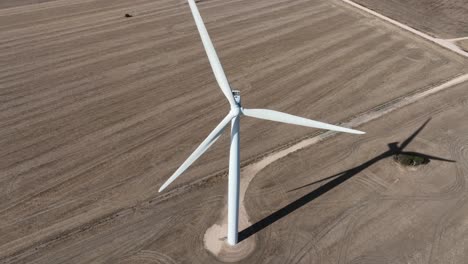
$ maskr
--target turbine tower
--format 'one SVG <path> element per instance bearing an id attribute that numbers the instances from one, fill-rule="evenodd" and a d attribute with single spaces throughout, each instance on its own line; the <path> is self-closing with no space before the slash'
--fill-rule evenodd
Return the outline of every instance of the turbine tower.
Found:
<path id="1" fill-rule="evenodd" d="M 264 109 L 246 109 L 241 106 L 240 92 L 236 90 L 232 91 L 202 19 L 194 0 L 188 0 L 189 5 L 215 77 L 218 84 L 229 102 L 231 109 L 227 115 L 174 173 L 160 188 L 158 192 L 162 191 L 188 168 L 193 163 L 218 139 L 228 124 L 231 123 L 231 136 L 228 187 L 228 232 L 227 236 L 228 244 L 232 245 L 236 245 L 238 241 L 239 196 L 240 176 L 240 157 L 239 153 L 240 131 L 240 117 L 244 115 L 255 118 L 297 125 L 348 133 L 357 134 L 364 134 L 364 132 L 347 128 L 337 126 L 316 121 L 276 111 Z"/>

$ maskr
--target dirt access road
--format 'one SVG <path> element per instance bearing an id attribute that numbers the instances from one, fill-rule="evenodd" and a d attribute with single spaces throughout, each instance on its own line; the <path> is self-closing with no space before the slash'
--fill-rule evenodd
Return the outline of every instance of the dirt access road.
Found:
<path id="1" fill-rule="evenodd" d="M 468 36 L 468 2 L 465 0 L 420 0 L 416 1 L 396 0 L 389 0 L 385 1 L 379 0 L 355 0 L 354 2 L 364 6 L 409 26 L 424 32 L 435 37 L 447 39 Z"/>

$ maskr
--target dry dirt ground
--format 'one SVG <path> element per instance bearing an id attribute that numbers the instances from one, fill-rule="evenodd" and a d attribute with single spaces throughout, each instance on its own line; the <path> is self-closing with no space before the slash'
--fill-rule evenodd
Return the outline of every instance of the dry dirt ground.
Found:
<path id="1" fill-rule="evenodd" d="M 165 263 L 209 263 L 217 260 L 203 249 L 203 234 L 216 218 L 223 204 L 225 179 L 221 177 L 167 201 L 167 194 L 158 194 L 156 190 L 227 112 L 227 104 L 215 83 L 191 16 L 185 1 L 58 0 L 50 2 L 0 9 L 0 109 L 0 261 L 7 263 L 78 263 L 126 261 L 132 263 L 158 261 Z M 435 85 L 467 71 L 467 62 L 462 58 L 336 1 L 213 1 L 200 1 L 199 6 L 232 84 L 242 92 L 243 104 L 248 107 L 265 107 L 334 123 L 344 120 L 397 98 Z M 281 263 L 308 260 L 300 254 L 315 254 L 310 237 L 318 232 L 315 225 L 323 218 L 300 220 L 308 214 L 329 216 L 330 225 L 320 225 L 323 238 L 332 229 L 351 221 L 343 211 L 342 218 L 332 214 L 344 208 L 324 207 L 324 214 L 305 210 L 301 217 L 289 216 L 258 233 L 259 244 L 255 252 L 246 263 L 269 256 Z M 242 126 L 242 160 L 244 164 L 278 148 L 314 134 L 313 130 L 244 119 Z M 227 165 L 227 135 L 175 184 L 184 187 L 198 179 L 225 173 Z M 263 192 L 265 176 L 258 176 L 246 195 L 248 211 L 256 221 L 286 202 Z M 332 157 L 347 157 L 341 151 L 351 146 L 370 145 L 369 136 L 378 139 L 388 131 L 375 124 L 375 131 L 362 139 L 351 138 L 339 148 L 325 148 Z M 335 169 L 356 165 L 373 152 L 360 151 Z M 280 184 L 268 188 L 282 188 L 281 181 L 294 177 L 299 184 L 302 173 L 291 168 L 289 176 L 276 178 Z M 336 251 L 331 247 L 320 255 L 321 263 L 334 262 Z M 366 201 L 369 192 L 354 190 L 354 199 Z M 333 160 L 324 156 L 308 160 L 327 164 Z M 315 169 L 317 178 L 332 171 Z M 342 259 L 354 256 L 341 248 Z M 402 244 L 401 237 L 395 237 L 395 246 Z M 289 199 L 300 196 L 299 191 L 290 194 Z M 377 244 L 373 241 L 360 246 L 372 247 Z M 125 13 L 133 14 L 133 18 L 124 18 Z M 269 205 L 257 210 L 267 200 Z M 356 214 L 356 204 L 350 213 Z M 353 233 L 360 230 L 352 226 Z M 264 243 L 269 236 L 271 243 Z"/>
<path id="2" fill-rule="evenodd" d="M 433 36 L 441 38 L 455 38 L 468 36 L 468 2 L 464 0 L 379 0 L 355 0 L 354 2 L 358 3 L 382 14 Z"/>
<path id="3" fill-rule="evenodd" d="M 247 209 L 254 224 L 252 229 L 258 232 L 259 248 L 264 252 L 271 250 L 279 253 L 270 263 L 464 263 L 468 255 L 466 244 L 468 240 L 466 183 L 468 173 L 467 154 L 468 140 L 467 136 L 468 123 L 463 121 L 467 113 L 468 97 L 466 93 L 468 82 L 421 101 L 361 127 L 369 134 L 358 139 L 347 135 L 339 136 L 298 152 L 270 165 L 254 178 L 247 192 Z M 456 161 L 450 162 L 431 160 L 429 164 L 422 167 L 408 169 L 396 164 L 389 153 L 389 144 L 395 142 L 406 145 L 405 151 L 422 153 Z M 410 136 L 429 121 L 412 140 Z M 256 257 L 268 258 L 259 253 L 252 256 L 252 261 Z"/>
<path id="4" fill-rule="evenodd" d="M 49 2 L 55 0 L 8 0 L 6 1 L 0 1 L 0 8 L 8 8 L 26 5 L 36 4 L 41 3 Z"/>
<path id="5" fill-rule="evenodd" d="M 468 52 L 468 39 L 464 40 L 462 40 L 457 43 L 462 49 Z"/>

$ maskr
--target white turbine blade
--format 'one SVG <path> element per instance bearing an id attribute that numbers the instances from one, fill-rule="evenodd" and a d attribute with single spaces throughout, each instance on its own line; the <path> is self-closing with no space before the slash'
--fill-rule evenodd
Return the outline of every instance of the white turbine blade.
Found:
<path id="1" fill-rule="evenodd" d="M 198 30 L 204 47 L 208 57 L 209 61 L 218 84 L 228 100 L 231 106 L 235 106 L 236 104 L 233 97 L 232 92 L 225 74 L 216 52 L 206 28 L 194 0 L 188 0 L 189 5 L 195 21 Z"/>
<path id="2" fill-rule="evenodd" d="M 184 162 L 173 174 L 164 184 L 160 187 L 159 192 L 163 190 L 179 176 L 193 163 L 217 140 L 220 136 L 225 128 L 233 117 L 231 114 L 228 114 L 216 127 L 208 136 L 197 148 Z"/>
<path id="3" fill-rule="evenodd" d="M 242 113 L 247 116 L 273 121 L 298 125 L 303 126 L 316 128 L 329 130 L 348 133 L 357 134 L 365 134 L 365 132 L 337 126 L 329 124 L 308 119 L 288 114 L 276 111 L 264 109 L 243 109 Z"/>

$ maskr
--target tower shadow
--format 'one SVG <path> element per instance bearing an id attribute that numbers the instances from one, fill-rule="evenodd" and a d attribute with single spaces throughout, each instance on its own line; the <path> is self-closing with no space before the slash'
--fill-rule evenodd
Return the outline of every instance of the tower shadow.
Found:
<path id="1" fill-rule="evenodd" d="M 315 184 L 329 180 L 328 182 L 294 201 L 260 220 L 249 227 L 239 232 L 239 242 L 253 235 L 300 208 L 313 200 L 326 193 L 377 162 L 386 158 L 401 154 L 413 155 L 421 157 L 429 161 L 434 160 L 448 162 L 455 162 L 455 161 L 425 154 L 416 152 L 405 152 L 404 150 L 417 135 L 421 132 L 431 119 L 430 117 L 428 120 L 409 137 L 399 145 L 399 142 L 393 142 L 388 144 L 388 150 L 358 166 L 331 176 L 322 179 L 288 191 L 289 192 L 295 191 Z"/>

